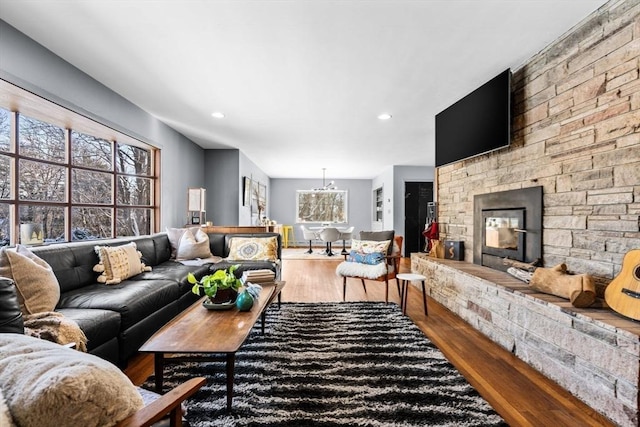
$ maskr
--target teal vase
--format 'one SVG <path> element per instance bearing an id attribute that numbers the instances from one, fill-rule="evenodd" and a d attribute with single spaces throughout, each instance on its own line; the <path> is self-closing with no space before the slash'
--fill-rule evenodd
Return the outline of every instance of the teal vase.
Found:
<path id="1" fill-rule="evenodd" d="M 245 292 L 240 293 L 237 298 L 236 301 L 236 307 L 237 307 L 239 311 L 248 311 L 252 308 L 254 301 L 253 297 L 248 292 L 244 291 Z"/>

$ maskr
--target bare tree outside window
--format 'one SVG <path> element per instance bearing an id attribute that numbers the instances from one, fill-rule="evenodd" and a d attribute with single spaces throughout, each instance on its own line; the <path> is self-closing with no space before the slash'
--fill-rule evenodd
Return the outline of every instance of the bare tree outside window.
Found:
<path id="1" fill-rule="evenodd" d="M 8 246 L 10 243 L 10 229 L 11 223 L 9 214 L 10 212 L 10 208 L 8 204 L 4 204 L 0 203 L 0 247 L 4 246 Z"/>
<path id="2" fill-rule="evenodd" d="M 66 159 L 66 153 L 65 132 L 63 128 L 21 115 L 19 117 L 19 126 L 18 140 L 19 152 L 21 156 L 50 161 L 58 163 L 64 163 Z"/>
<path id="3" fill-rule="evenodd" d="M 9 199 L 11 196 L 11 185 L 12 181 L 11 176 L 11 158 L 7 156 L 0 155 L 0 199 Z"/>
<path id="4" fill-rule="evenodd" d="M 4 151 L 6 152 L 10 151 L 10 140 L 11 118 L 11 113 L 7 110 L 0 108 L 0 151 Z"/>
<path id="5" fill-rule="evenodd" d="M 297 223 L 347 223 L 347 191 L 341 190 L 297 190 Z"/>
<path id="6" fill-rule="evenodd" d="M 99 169 L 108 171 L 113 170 L 113 143 L 109 141 L 86 134 L 74 131 L 71 131 L 71 161 L 74 166 L 80 166 L 93 169 Z"/>
<path id="7" fill-rule="evenodd" d="M 155 178 L 152 174 L 155 155 L 152 147 L 144 148 L 145 144 L 124 136 L 123 140 L 134 141 L 135 145 L 112 141 L 75 130 L 68 129 L 0 108 L 0 202 L 0 246 L 21 242 L 33 244 L 151 234 L 156 209 L 153 191 Z M 16 131 L 16 151 L 11 148 L 11 134 Z M 99 130 L 92 121 L 86 128 Z M 13 230 L 19 230 L 19 236 L 12 236 Z M 112 135 L 114 131 L 108 130 L 104 135 Z M 16 193 L 11 193 L 15 185 Z"/>

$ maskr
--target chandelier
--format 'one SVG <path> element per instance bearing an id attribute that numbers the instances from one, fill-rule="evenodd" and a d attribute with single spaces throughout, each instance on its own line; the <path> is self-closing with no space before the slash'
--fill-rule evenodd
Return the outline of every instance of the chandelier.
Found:
<path id="1" fill-rule="evenodd" d="M 327 183 L 326 182 L 325 178 L 326 168 L 322 168 L 323 174 L 323 178 L 322 182 L 323 186 L 318 188 L 314 188 L 311 190 L 316 191 L 321 191 L 336 190 L 339 188 L 335 185 L 334 181 L 331 181 Z"/>

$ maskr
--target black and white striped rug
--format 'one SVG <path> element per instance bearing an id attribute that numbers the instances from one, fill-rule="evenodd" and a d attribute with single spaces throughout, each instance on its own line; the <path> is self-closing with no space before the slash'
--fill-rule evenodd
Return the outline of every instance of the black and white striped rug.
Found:
<path id="1" fill-rule="evenodd" d="M 165 367 L 165 387 L 171 387 L 193 376 L 207 376 L 207 383 L 187 404 L 187 418 L 193 427 L 212 426 L 505 426 L 504 422 L 467 382 L 409 318 L 402 315 L 398 305 L 372 302 L 348 302 L 344 303 L 283 303 L 279 309 L 276 303 L 268 309 L 266 335 L 260 335 L 259 323 L 237 355 L 233 407 L 232 414 L 225 414 L 226 396 L 225 368 L 223 359 L 205 363 L 183 363 Z"/>

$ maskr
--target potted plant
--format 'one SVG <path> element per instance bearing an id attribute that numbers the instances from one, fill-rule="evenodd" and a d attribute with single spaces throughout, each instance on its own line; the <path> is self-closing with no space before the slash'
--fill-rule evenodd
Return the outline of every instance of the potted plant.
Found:
<path id="1" fill-rule="evenodd" d="M 207 296 L 208 300 L 212 303 L 233 303 L 236 299 L 238 290 L 242 285 L 241 279 L 236 278 L 234 272 L 239 268 L 239 264 L 230 266 L 228 269 L 220 269 L 211 274 L 204 276 L 198 281 L 192 273 L 188 273 L 187 279 L 189 283 L 193 285 L 192 292 L 199 296 L 203 293 Z"/>

